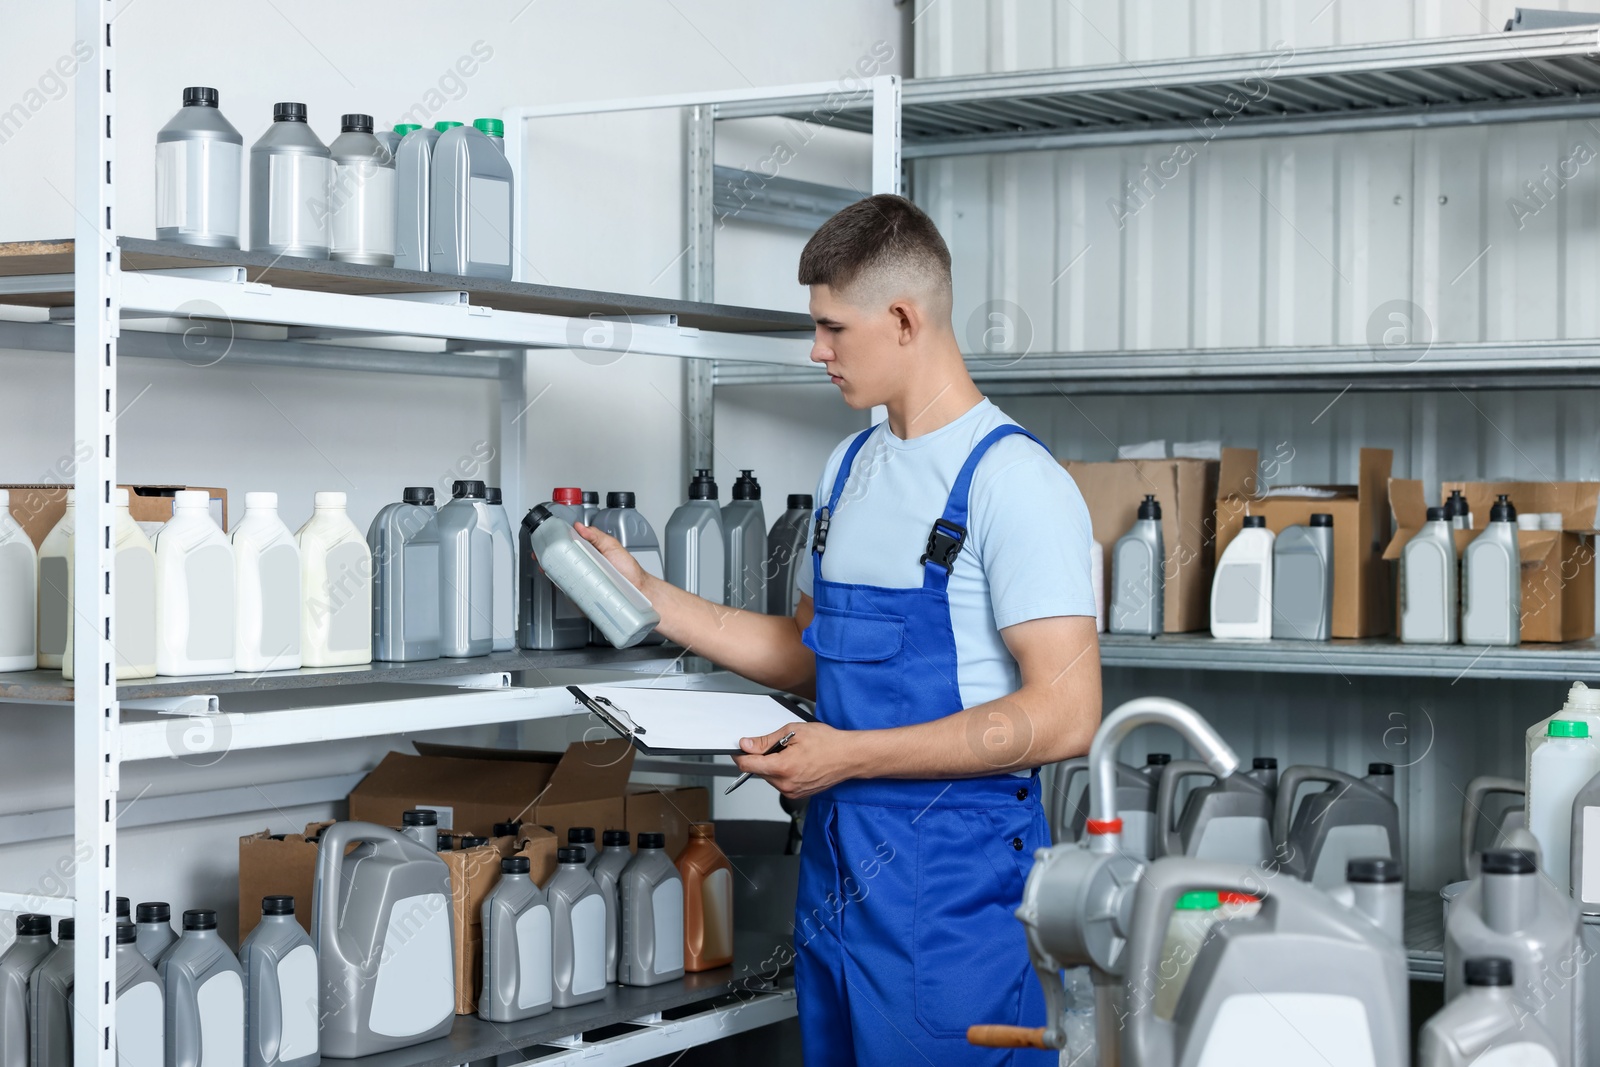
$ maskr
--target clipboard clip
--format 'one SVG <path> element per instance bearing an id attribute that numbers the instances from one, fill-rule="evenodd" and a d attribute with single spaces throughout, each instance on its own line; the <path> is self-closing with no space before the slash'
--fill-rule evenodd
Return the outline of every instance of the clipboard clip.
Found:
<path id="1" fill-rule="evenodd" d="M 611 710 L 612 714 L 618 718 L 630 734 L 642 735 L 647 733 L 646 728 L 635 723 L 627 712 L 604 695 L 597 695 L 592 698 L 596 703 L 604 705 Z"/>

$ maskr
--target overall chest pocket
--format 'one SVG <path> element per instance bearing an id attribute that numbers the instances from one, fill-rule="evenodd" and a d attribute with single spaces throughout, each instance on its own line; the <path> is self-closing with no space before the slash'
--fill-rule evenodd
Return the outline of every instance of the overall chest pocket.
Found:
<path id="1" fill-rule="evenodd" d="M 893 615 L 857 612 L 817 606 L 812 620 L 801 637 L 816 656 L 818 719 L 840 729 L 871 729 L 905 724 L 905 619 Z"/>

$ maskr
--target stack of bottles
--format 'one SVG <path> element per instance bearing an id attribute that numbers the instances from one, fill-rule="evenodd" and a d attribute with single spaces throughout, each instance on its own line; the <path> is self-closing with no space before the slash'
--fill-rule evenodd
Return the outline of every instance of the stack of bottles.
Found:
<path id="1" fill-rule="evenodd" d="M 1400 637 L 1403 642 L 1511 646 L 1521 643 L 1521 587 L 1518 518 L 1513 502 L 1502 493 L 1491 509 L 1488 523 L 1458 556 L 1456 531 L 1472 529 L 1472 516 L 1459 490 L 1441 507 L 1428 507 L 1426 524 L 1402 547 L 1399 577 Z"/>

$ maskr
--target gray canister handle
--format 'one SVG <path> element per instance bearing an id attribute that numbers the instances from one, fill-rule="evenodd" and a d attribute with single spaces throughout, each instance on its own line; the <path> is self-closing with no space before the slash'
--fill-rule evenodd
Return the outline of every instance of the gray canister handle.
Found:
<path id="1" fill-rule="evenodd" d="M 1461 864 L 1464 878 L 1472 878 L 1475 874 L 1472 858 L 1477 818 L 1481 812 L 1482 804 L 1490 794 L 1502 793 L 1526 796 L 1526 785 L 1520 780 L 1491 776 L 1480 776 L 1471 780 L 1466 788 L 1463 802 L 1460 835 Z"/>
<path id="2" fill-rule="evenodd" d="M 1169 763 L 1161 775 L 1154 816 L 1156 824 L 1156 831 L 1153 846 L 1156 856 L 1184 856 L 1185 852 L 1179 831 L 1174 825 L 1174 807 L 1179 784 L 1183 778 L 1194 776 L 1219 777 L 1205 763 L 1193 760 L 1179 760 Z"/>

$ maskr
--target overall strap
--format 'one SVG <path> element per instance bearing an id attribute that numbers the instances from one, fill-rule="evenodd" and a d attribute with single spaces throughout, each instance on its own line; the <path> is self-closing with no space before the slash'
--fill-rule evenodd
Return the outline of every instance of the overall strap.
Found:
<path id="1" fill-rule="evenodd" d="M 816 577 L 820 578 L 820 556 L 825 549 L 827 534 L 833 512 L 837 507 L 857 455 L 877 427 L 871 426 L 857 435 L 852 441 L 842 458 L 827 501 L 816 513 L 812 540 L 814 561 L 817 569 Z"/>
<path id="2" fill-rule="evenodd" d="M 976 467 L 990 448 L 1002 439 L 1015 434 L 1024 435 L 1049 451 L 1037 437 L 1019 425 L 1009 424 L 994 428 L 973 447 L 954 481 L 942 515 L 934 523 L 928 539 L 927 549 L 921 560 L 924 567 L 924 588 L 945 589 L 956 560 L 966 540 L 970 489 Z"/>

